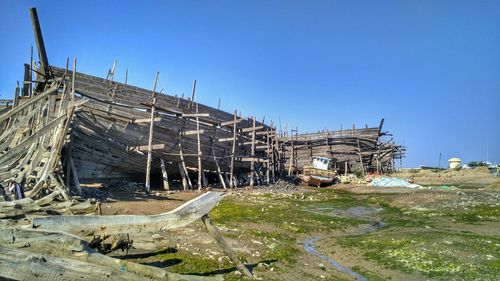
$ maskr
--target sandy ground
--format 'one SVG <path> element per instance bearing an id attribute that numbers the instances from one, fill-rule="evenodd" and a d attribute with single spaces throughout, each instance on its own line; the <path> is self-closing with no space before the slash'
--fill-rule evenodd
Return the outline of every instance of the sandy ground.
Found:
<path id="1" fill-rule="evenodd" d="M 235 224 L 219 225 L 222 234 L 228 243 L 247 263 L 261 280 L 354 280 L 352 276 L 339 270 L 324 260 L 305 251 L 303 242 L 310 237 L 321 237 L 315 244 L 317 251 L 347 268 L 361 271 L 368 280 L 439 280 L 443 277 L 433 277 L 417 271 L 405 272 L 366 258 L 366 249 L 347 247 L 338 243 L 342 237 L 353 237 L 359 234 L 359 226 L 338 230 L 311 232 L 295 235 L 296 242 L 291 247 L 298 250 L 295 256 L 295 262 L 264 259 L 267 252 L 273 252 L 271 246 L 279 244 L 279 240 L 274 241 L 266 237 L 250 236 L 248 231 L 261 231 L 267 233 L 283 233 L 283 229 L 265 221 L 259 223 L 243 220 Z M 464 233 L 481 237 L 497 237 L 500 232 L 500 219 L 496 217 L 477 223 L 457 222 L 448 215 L 442 215 L 449 211 L 473 208 L 477 206 L 499 206 L 499 191 L 486 187 L 499 185 L 500 179 L 490 176 L 482 171 L 473 173 L 467 171 L 460 173 L 437 173 L 424 171 L 422 176 L 414 177 L 419 184 L 453 184 L 458 188 L 450 190 L 417 190 L 405 188 L 372 188 L 365 185 L 339 185 L 328 188 L 335 190 L 346 191 L 358 199 L 363 200 L 375 198 L 384 201 L 384 207 L 397 208 L 412 213 L 422 212 L 426 216 L 423 225 L 394 228 L 382 228 L 376 231 L 377 237 L 394 237 L 402 240 L 421 232 L 423 236 L 444 233 L 452 235 Z M 114 253 L 113 255 L 145 264 L 167 268 L 182 267 L 184 271 L 199 270 L 205 264 L 199 265 L 204 261 L 210 263 L 204 271 L 205 275 L 224 274 L 226 280 L 230 280 L 242 278 L 206 231 L 201 223 L 197 222 L 188 227 L 162 234 L 154 239 L 154 243 L 141 249 L 134 249 L 127 253 Z M 201 194 L 197 192 L 170 192 L 158 191 L 148 195 L 142 192 L 114 192 L 115 201 L 102 203 L 103 214 L 155 214 L 171 210 Z M 280 191 L 254 189 L 229 192 L 228 196 L 244 202 L 251 201 L 257 204 L 273 204 L 280 201 L 266 201 Z M 283 200 L 299 194 L 315 194 L 315 189 L 301 187 L 285 196 Z M 362 218 L 376 221 L 382 217 L 372 214 Z M 189 268 L 189 262 L 198 263 L 197 267 Z M 443 241 L 433 240 L 429 247 Z"/>

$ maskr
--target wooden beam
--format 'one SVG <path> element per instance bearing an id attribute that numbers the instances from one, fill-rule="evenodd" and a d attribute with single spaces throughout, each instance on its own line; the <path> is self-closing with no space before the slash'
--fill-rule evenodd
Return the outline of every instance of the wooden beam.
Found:
<path id="1" fill-rule="evenodd" d="M 227 138 L 218 138 L 217 141 L 220 142 L 224 142 L 233 141 L 233 143 L 236 139 L 236 138 L 234 135 L 233 137 Z"/>
<path id="2" fill-rule="evenodd" d="M 15 114 L 19 113 L 19 112 L 28 107 L 34 103 L 39 101 L 46 97 L 47 96 L 56 92 L 59 86 L 59 84 L 58 83 L 54 83 L 50 88 L 44 91 L 40 94 L 19 106 L 13 108 L 4 114 L 0 116 L 0 123 L 4 121 L 8 118 L 9 118 Z"/>
<path id="3" fill-rule="evenodd" d="M 200 134 L 204 134 L 206 132 L 202 129 L 200 130 L 195 130 L 183 131 L 182 134 L 183 136 L 196 135 Z"/>
<path id="4" fill-rule="evenodd" d="M 161 164 L 161 168 L 163 179 L 163 183 L 165 191 L 170 189 L 169 187 L 168 176 L 165 166 L 164 160 L 161 158 L 160 157 Z"/>
<path id="5" fill-rule="evenodd" d="M 255 132 L 257 130 L 263 129 L 265 127 L 263 126 L 258 126 L 254 127 L 244 128 L 240 130 L 242 133 Z"/>
<path id="6" fill-rule="evenodd" d="M 254 115 L 252 119 L 253 123 L 252 130 L 251 129 L 252 134 L 252 138 L 251 155 L 253 158 L 255 155 L 255 140 L 256 134 L 255 136 L 256 126 L 255 127 L 256 123 L 255 117 Z M 255 162 L 252 160 L 250 164 L 250 186 L 254 186 Z"/>
<path id="7" fill-rule="evenodd" d="M 34 8 L 30 8 L 30 13 L 32 24 L 33 30 L 38 51 L 39 61 L 40 59 L 40 65 L 39 72 L 43 74 L 46 79 L 51 78 L 51 74 L 49 68 L 49 64 L 45 47 L 41 29 L 38 17 L 36 8 L 32 7 Z M 41 79 L 36 79 L 39 80 Z"/>
<path id="8" fill-rule="evenodd" d="M 243 121 L 245 119 L 241 118 L 239 118 L 234 120 L 222 122 L 219 124 L 222 128 L 222 126 L 227 126 L 237 124 Z"/>
<path id="9" fill-rule="evenodd" d="M 82 191 L 78 177 L 77 171 L 72 158 L 70 157 L 68 160 L 70 164 L 71 172 L 73 176 L 72 178 L 78 195 L 82 196 Z M 66 187 L 69 188 L 69 187 L 70 186 Z"/>
<path id="10" fill-rule="evenodd" d="M 151 169 L 152 153 L 153 148 L 152 147 L 154 123 L 155 106 L 156 102 L 155 92 L 157 84 L 159 73 L 160 72 L 157 72 L 155 78 L 152 93 L 153 101 L 152 99 L 151 115 L 149 132 L 148 141 L 148 152 L 147 163 L 146 178 L 146 182 L 145 186 L 146 188 L 146 192 L 149 193 L 150 191 L 150 173 Z"/>
<path id="11" fill-rule="evenodd" d="M 236 145 L 237 135 L 237 122 L 236 124 L 237 118 L 237 110 L 234 111 L 233 134 L 233 140 L 231 153 L 230 172 L 230 187 L 231 189 L 236 187 L 236 181 L 234 181 L 234 162 Z"/>
<path id="12" fill-rule="evenodd" d="M 143 145 L 139 146 L 131 147 L 128 148 L 128 151 L 148 151 L 149 149 L 149 144 L 147 145 Z M 151 150 L 161 150 L 165 148 L 165 144 L 152 144 L 151 146 Z"/>
<path id="13" fill-rule="evenodd" d="M 201 218 L 206 228 L 209 233 L 216 241 L 219 246 L 224 252 L 244 275 L 250 278 L 254 278 L 252 274 L 249 270 L 240 260 L 237 256 L 235 252 L 231 249 L 221 235 L 218 229 L 213 223 L 207 213 Z"/>
<path id="14" fill-rule="evenodd" d="M 219 192 L 207 192 L 187 202 L 173 210 L 165 213 L 154 215 L 119 215 L 87 216 L 83 215 L 69 216 L 53 216 L 37 218 L 33 218 L 33 225 L 38 228 L 42 229 L 59 230 L 77 234 L 82 237 L 86 236 L 119 234 L 120 233 L 158 232 L 183 227 L 190 224 L 199 219 L 215 207 L 222 198 L 223 193 Z"/>
<path id="15" fill-rule="evenodd" d="M 203 117 L 208 117 L 211 115 L 208 113 L 193 113 L 189 114 L 187 113 L 183 113 L 181 116 L 181 117 L 186 118 Z"/>
<path id="16" fill-rule="evenodd" d="M 137 119 L 133 120 L 132 123 L 136 124 L 143 123 L 150 123 L 151 121 L 156 122 L 163 120 L 159 117 L 156 117 L 152 119 L 151 118 Z"/>

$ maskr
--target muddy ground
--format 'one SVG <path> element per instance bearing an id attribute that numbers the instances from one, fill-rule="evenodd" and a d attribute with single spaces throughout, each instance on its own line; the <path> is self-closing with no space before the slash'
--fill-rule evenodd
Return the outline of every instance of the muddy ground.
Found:
<path id="1" fill-rule="evenodd" d="M 418 190 L 403 188 L 374 188 L 363 185 L 338 185 L 322 189 L 282 184 L 269 188 L 244 189 L 227 193 L 226 197 L 210 214 L 228 243 L 246 263 L 260 280 L 483 280 L 500 280 L 500 192 L 498 188 L 500 179 L 483 174 L 458 181 L 438 173 L 415 178 L 420 185 L 424 179 L 435 185 L 447 185 L 456 187 Z M 140 240 L 137 245 L 151 250 L 133 249 L 126 253 L 113 253 L 117 257 L 164 268 L 168 271 L 200 275 L 223 275 L 226 281 L 244 279 L 207 233 L 199 221 L 188 227 L 154 236 L 154 245 Z M 103 213 L 108 214 L 153 214 L 173 209 L 186 201 L 199 195 L 195 192 L 161 192 L 148 196 L 140 192 L 128 192 L 113 192 L 116 201 L 103 204 Z"/>

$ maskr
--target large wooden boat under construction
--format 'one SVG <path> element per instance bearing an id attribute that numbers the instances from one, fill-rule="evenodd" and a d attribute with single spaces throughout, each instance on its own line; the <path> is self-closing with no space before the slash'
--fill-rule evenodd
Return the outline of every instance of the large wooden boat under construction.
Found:
<path id="1" fill-rule="evenodd" d="M 36 9 L 30 9 L 39 62 L 25 65 L 23 87 L 17 86 L 13 102 L 2 101 L 0 120 L 0 184 L 6 186 L 14 182 L 23 186 L 28 196 L 35 197 L 57 188 L 64 190 L 67 197 L 72 186 L 75 193 L 81 193 L 80 183 L 113 182 L 127 180 L 144 181 L 147 191 L 151 186 L 151 178 L 163 180 L 163 185 L 167 190 L 173 178 L 181 182 L 184 189 L 202 188 L 212 182 L 223 188 L 272 182 L 278 177 L 301 172 L 304 165 L 312 160 L 312 155 L 334 157 L 338 163 L 359 160 L 364 171 L 377 170 L 391 170 L 395 158 L 402 157 L 404 148 L 391 142 L 382 142 L 380 138 L 388 133 L 381 132 L 382 124 L 377 128 L 353 129 L 348 135 L 343 131 L 324 132 L 316 134 L 289 135 L 285 132 L 277 132 L 275 126 L 257 121 L 255 117 L 245 117 L 208 106 L 196 102 L 196 81 L 193 81 L 191 97 L 168 95 L 156 90 L 158 75 L 153 79 L 153 89 L 144 89 L 127 84 L 127 77 L 123 83 L 114 80 L 115 65 L 110 69 L 106 79 L 78 72 L 76 60 L 68 61 L 65 67 L 57 67 L 49 64 Z"/>

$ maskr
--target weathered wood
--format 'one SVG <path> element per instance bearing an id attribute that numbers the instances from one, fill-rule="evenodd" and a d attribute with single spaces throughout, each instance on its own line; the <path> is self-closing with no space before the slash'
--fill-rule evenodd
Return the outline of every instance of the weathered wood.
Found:
<path id="1" fill-rule="evenodd" d="M 97 253 L 91 248 L 88 243 L 80 238 L 69 233 L 34 229 L 16 228 L 6 228 L 0 230 L 0 252 L 0 277 L 16 280 L 100 280 L 104 279 L 109 280 L 173 280 L 180 281 L 223 280 L 218 276 L 209 277 L 171 273 L 159 268 L 140 264 L 118 259 Z"/>
<path id="2" fill-rule="evenodd" d="M 131 122 L 135 124 L 146 123 L 150 123 L 151 121 L 156 122 L 158 122 L 162 120 L 160 117 L 155 117 L 152 119 L 150 118 L 136 119 Z"/>
<path id="3" fill-rule="evenodd" d="M 183 131 L 182 135 L 185 136 L 192 135 L 196 135 L 205 133 L 205 130 L 201 129 L 199 130 L 195 130 Z"/>
<path id="4" fill-rule="evenodd" d="M 252 136 L 252 140 L 251 153 L 252 159 L 255 155 L 255 140 L 256 136 L 255 133 L 256 127 L 256 123 L 255 116 L 253 116 L 252 121 L 253 119 Z M 255 161 L 254 163 L 253 159 L 250 163 L 250 186 L 254 186 Z"/>
<path id="5" fill-rule="evenodd" d="M 170 190 L 170 188 L 168 180 L 168 175 L 166 170 L 165 165 L 163 158 L 160 158 L 161 163 L 161 167 L 163 179 L 163 185 L 165 190 Z"/>
<path id="6" fill-rule="evenodd" d="M 82 191 L 78 177 L 78 175 L 73 159 L 70 157 L 68 160 L 70 164 L 71 171 L 73 182 L 75 186 L 77 194 L 81 196 L 82 195 Z"/>
<path id="7" fill-rule="evenodd" d="M 156 102 L 155 93 L 157 83 L 159 74 L 159 72 L 157 72 L 155 78 L 152 92 L 151 97 L 152 95 L 152 104 L 151 111 L 150 126 L 149 130 L 148 147 L 147 165 L 146 176 L 146 181 L 145 185 L 146 189 L 146 192 L 150 193 L 150 173 L 151 169 L 152 151 L 153 132 L 154 126 L 154 122 L 155 106 Z"/>
<path id="8" fill-rule="evenodd" d="M 150 148 L 149 144 L 147 145 L 143 145 L 134 147 L 130 147 L 129 146 L 128 151 L 148 151 L 151 147 L 151 150 L 160 150 L 165 149 L 165 144 L 152 144 Z"/>
<path id="9" fill-rule="evenodd" d="M 220 124 L 221 128 L 223 126 L 228 126 L 240 123 L 245 119 L 241 118 L 237 118 L 239 119 L 235 119 L 230 121 L 221 122 Z"/>
<path id="10" fill-rule="evenodd" d="M 237 183 L 233 182 L 234 178 L 234 162 L 236 145 L 237 133 L 237 124 L 238 123 L 234 122 L 233 125 L 233 140 L 231 153 L 230 170 L 230 188 L 235 188 Z M 234 112 L 234 117 L 233 115 L 234 121 L 236 121 L 237 119 L 237 115 L 236 117 L 237 111 L 236 109 Z"/>
<path id="11" fill-rule="evenodd" d="M 201 218 L 206 228 L 209 233 L 216 241 L 219 246 L 230 259 L 242 273 L 249 278 L 253 278 L 252 274 L 249 270 L 241 261 L 233 250 L 229 246 L 223 238 L 217 228 L 213 223 L 207 213 Z"/>
<path id="12" fill-rule="evenodd" d="M 193 113 L 189 114 L 185 113 L 187 114 L 182 114 L 181 117 L 185 118 L 202 117 L 208 117 L 211 115 L 208 113 Z"/>
<path id="13" fill-rule="evenodd" d="M 44 75 L 45 79 L 51 78 L 51 74 L 48 60 L 41 29 L 37 13 L 36 8 L 30 8 L 30 13 L 32 24 L 33 30 L 38 51 L 38 56 L 40 61 L 40 65 L 39 72 Z"/>
<path id="14" fill-rule="evenodd" d="M 218 192 L 207 192 L 198 197 L 191 200 L 171 211 L 156 215 L 123 215 L 101 216 L 92 217 L 86 216 L 55 216 L 33 219 L 33 226 L 43 229 L 59 230 L 77 234 L 81 236 L 88 236 L 100 234 L 136 233 L 146 231 L 155 232 L 168 230 L 185 226 L 193 222 L 209 212 L 222 198 L 222 193 Z"/>
<path id="15" fill-rule="evenodd" d="M 35 97 L 26 102 L 21 105 L 15 107 L 8 111 L 2 115 L 0 115 L 0 123 L 4 122 L 6 120 L 16 114 L 27 108 L 33 104 L 39 101 L 56 92 L 59 86 L 59 84 L 58 83 L 54 83 L 46 90 L 41 93 Z"/>
<path id="16" fill-rule="evenodd" d="M 264 126 L 258 126 L 254 127 L 246 128 L 241 129 L 242 134 L 243 133 L 254 132 L 257 130 L 260 130 L 264 128 Z"/>

